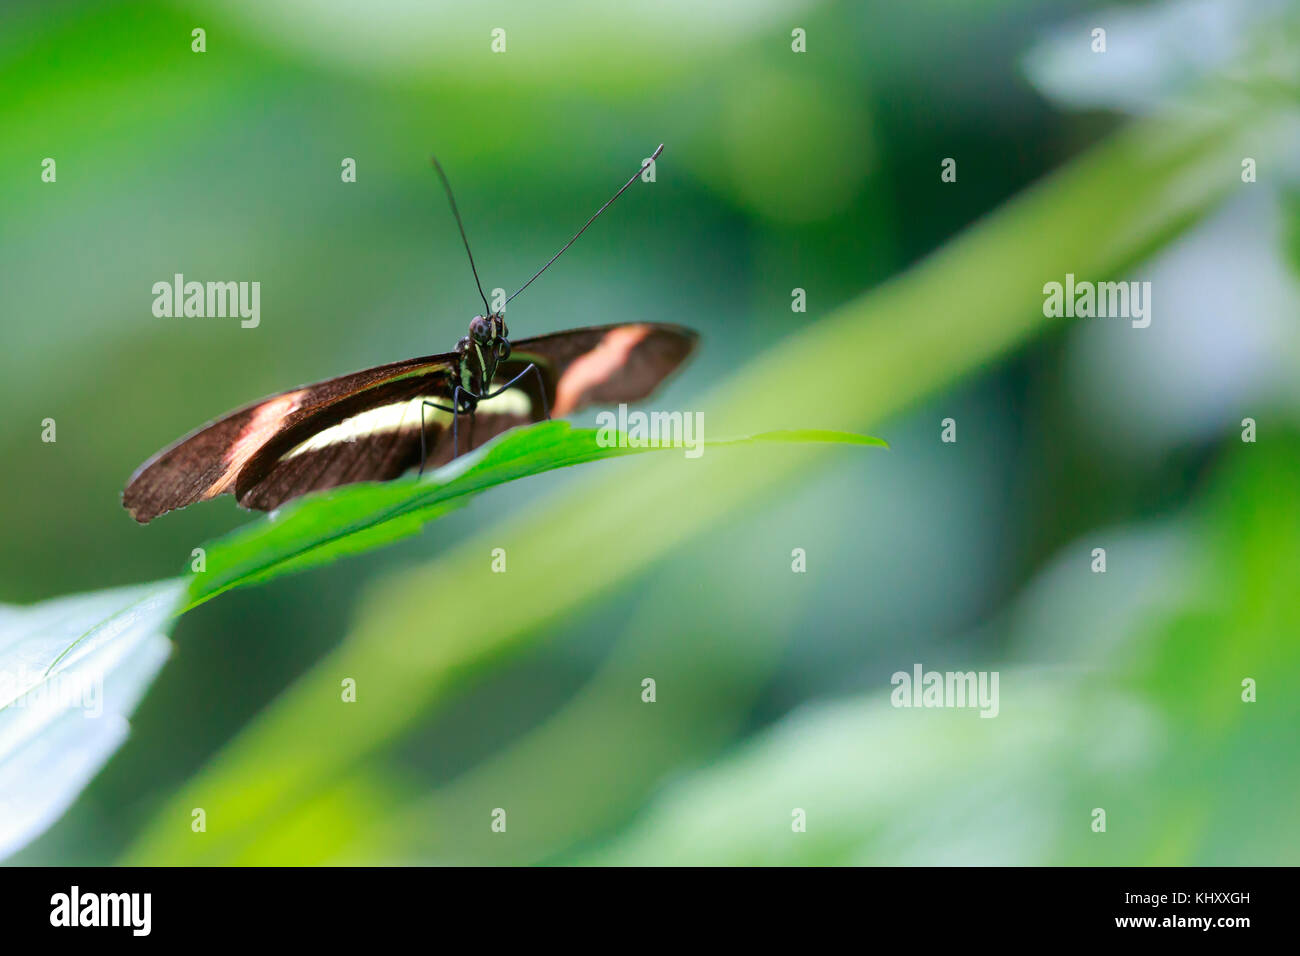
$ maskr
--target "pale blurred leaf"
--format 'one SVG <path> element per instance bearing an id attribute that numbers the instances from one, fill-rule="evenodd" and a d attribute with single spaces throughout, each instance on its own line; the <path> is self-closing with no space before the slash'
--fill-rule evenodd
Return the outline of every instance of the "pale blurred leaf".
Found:
<path id="1" fill-rule="evenodd" d="M 181 580 L 58 598 L 28 607 L 0 606 L 0 859 L 15 851 L 56 820 L 127 736 L 127 718 L 167 657 L 170 645 L 166 635 L 185 587 Z"/>

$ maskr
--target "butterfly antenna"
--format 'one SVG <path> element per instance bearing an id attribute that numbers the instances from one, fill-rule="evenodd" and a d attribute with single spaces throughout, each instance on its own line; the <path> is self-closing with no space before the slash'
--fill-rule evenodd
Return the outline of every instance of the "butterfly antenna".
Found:
<path id="1" fill-rule="evenodd" d="M 477 287 L 485 306 L 485 315 L 489 315 L 492 311 L 484 293 L 479 279 L 462 220 L 448 179 L 436 156 L 431 156 L 431 162 L 442 181 L 455 219 L 457 224 L 466 250 Z"/>
<path id="2" fill-rule="evenodd" d="M 626 191 L 659 156 L 665 146 L 661 143 L 651 156 L 645 161 L 634 175 L 603 205 L 597 210 L 568 242 L 553 256 L 526 282 L 506 299 L 507 303 L 525 289 L 535 280 L 575 242 L 595 220 L 607 208 Z"/>

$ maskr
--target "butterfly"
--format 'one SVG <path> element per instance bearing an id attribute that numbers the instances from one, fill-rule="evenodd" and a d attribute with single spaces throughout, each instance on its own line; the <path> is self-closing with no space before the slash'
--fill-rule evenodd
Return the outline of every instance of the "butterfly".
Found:
<path id="1" fill-rule="evenodd" d="M 516 426 L 574 413 L 592 404 L 635 402 L 648 396 L 691 355 L 699 336 L 681 325 L 630 323 L 579 328 L 511 342 L 502 310 L 491 310 L 481 285 L 449 181 L 435 157 L 432 161 L 447 193 L 486 312 L 471 319 L 468 332 L 451 352 L 399 361 L 281 392 L 230 412 L 192 432 L 151 457 L 128 479 L 122 504 L 142 524 L 170 511 L 230 492 L 242 507 L 268 511 L 303 494 L 355 482 L 392 480 L 413 469 L 437 467 Z M 543 267 L 505 301 L 509 302 L 546 270 L 661 155 L 662 145 Z"/>

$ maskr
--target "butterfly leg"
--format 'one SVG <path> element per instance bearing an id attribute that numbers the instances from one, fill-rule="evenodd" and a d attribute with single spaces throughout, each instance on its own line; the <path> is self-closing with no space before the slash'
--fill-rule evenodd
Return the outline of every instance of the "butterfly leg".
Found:
<path id="1" fill-rule="evenodd" d="M 453 409 L 461 409 L 461 397 L 462 393 L 473 402 L 466 402 L 467 408 L 464 412 L 457 412 L 453 414 L 453 459 L 459 456 L 458 433 L 458 422 L 461 414 L 469 414 L 471 421 L 471 445 L 473 438 L 473 415 L 475 406 L 482 398 L 474 393 L 458 385 L 453 392 Z"/>
<path id="2" fill-rule="evenodd" d="M 425 425 L 424 410 L 426 406 L 433 407 L 436 409 L 452 413 L 454 423 L 456 414 L 454 409 L 449 409 L 428 400 L 423 400 L 421 406 L 421 427 L 420 431 L 421 453 L 421 460 L 418 475 L 422 475 L 426 463 L 427 453 L 425 431 Z"/>
<path id="3" fill-rule="evenodd" d="M 549 420 L 550 416 L 545 391 L 545 385 L 538 367 L 534 363 L 530 363 L 520 373 L 495 391 L 483 397 L 488 399 L 498 396 L 510 388 L 531 371 L 535 373 L 539 386 L 539 393 L 543 406 L 545 419 Z"/>
<path id="4" fill-rule="evenodd" d="M 544 415 L 544 419 L 550 421 L 549 405 L 547 400 L 545 383 L 541 374 L 540 370 L 534 363 L 530 363 L 530 367 L 535 374 L 539 388 L 539 394 L 543 407 Z"/>

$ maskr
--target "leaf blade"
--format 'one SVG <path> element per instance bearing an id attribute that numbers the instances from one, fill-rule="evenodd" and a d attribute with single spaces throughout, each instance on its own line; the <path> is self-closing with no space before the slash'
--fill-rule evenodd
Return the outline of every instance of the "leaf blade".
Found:
<path id="1" fill-rule="evenodd" d="M 563 421 L 550 421 L 514 430 L 422 479 L 409 478 L 383 483 L 361 483 L 306 497 L 269 517 L 206 545 L 206 571 L 192 576 L 188 607 L 193 607 L 229 589 L 265 581 L 389 544 L 420 532 L 427 523 L 465 504 L 471 497 L 508 482 L 588 462 L 646 452 L 679 449 L 683 446 L 630 447 L 623 441 L 601 441 L 598 429 L 576 429 Z M 830 443 L 888 448 L 883 439 L 831 430 L 793 429 L 701 443 L 707 446 L 730 446 L 754 443 Z"/>

